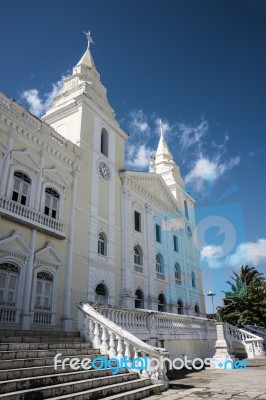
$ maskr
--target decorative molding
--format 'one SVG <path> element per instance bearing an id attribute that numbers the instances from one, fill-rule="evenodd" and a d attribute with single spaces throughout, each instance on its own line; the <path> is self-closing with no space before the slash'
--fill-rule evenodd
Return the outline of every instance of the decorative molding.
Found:
<path id="1" fill-rule="evenodd" d="M 12 151 L 11 154 L 11 159 L 21 165 L 25 167 L 31 171 L 35 173 L 40 172 L 40 165 L 31 154 L 31 151 L 28 149 L 24 149 L 26 150 L 18 151 Z"/>
<path id="2" fill-rule="evenodd" d="M 62 175 L 58 170 L 57 168 L 46 168 L 44 169 L 43 170 L 43 178 L 48 180 L 49 181 L 54 183 L 63 189 L 67 187 L 68 185 L 68 183 Z"/>
<path id="3" fill-rule="evenodd" d="M 31 251 L 24 241 L 19 231 L 15 230 L 10 236 L 4 239 L 0 240 L 0 254 L 12 256 L 24 259 L 25 261 L 28 259 L 32 252 Z"/>
<path id="4" fill-rule="evenodd" d="M 60 258 L 57 254 L 52 243 L 48 242 L 44 248 L 40 250 L 35 252 L 35 259 L 34 263 L 36 265 L 34 266 L 45 265 L 57 268 L 62 264 L 62 260 Z"/>

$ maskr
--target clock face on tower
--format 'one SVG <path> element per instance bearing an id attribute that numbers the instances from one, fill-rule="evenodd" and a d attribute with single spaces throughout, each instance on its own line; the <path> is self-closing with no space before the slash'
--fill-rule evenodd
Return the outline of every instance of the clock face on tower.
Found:
<path id="1" fill-rule="evenodd" d="M 105 162 L 101 161 L 100 161 L 98 165 L 99 172 L 101 177 L 104 179 L 102 180 L 109 181 L 110 177 L 110 170 L 108 166 Z"/>

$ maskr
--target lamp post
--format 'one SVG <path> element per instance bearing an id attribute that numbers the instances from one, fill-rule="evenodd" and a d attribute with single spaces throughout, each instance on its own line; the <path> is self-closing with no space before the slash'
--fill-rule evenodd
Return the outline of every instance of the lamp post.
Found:
<path id="1" fill-rule="evenodd" d="M 216 294 L 211 291 L 208 291 L 210 292 L 206 295 L 209 296 L 212 298 L 212 303 L 213 315 L 213 319 L 215 319 L 214 316 L 214 307 L 213 298 Z"/>

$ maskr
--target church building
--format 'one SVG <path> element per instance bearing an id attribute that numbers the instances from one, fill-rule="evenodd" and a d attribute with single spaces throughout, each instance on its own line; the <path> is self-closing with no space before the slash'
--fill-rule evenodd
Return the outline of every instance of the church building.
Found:
<path id="1" fill-rule="evenodd" d="M 84 54 L 73 69 L 72 75 L 65 79 L 61 92 L 54 98 L 52 106 L 41 119 L 34 116 L 18 103 L 4 94 L 0 94 L 0 324 L 26 330 L 38 327 L 53 327 L 58 330 L 73 331 L 77 329 L 77 303 L 83 300 L 131 309 L 138 308 L 196 316 L 205 316 L 205 306 L 202 288 L 193 197 L 187 192 L 179 169 L 168 147 L 162 131 L 156 154 L 151 155 L 149 171 L 145 172 L 130 171 L 125 169 L 125 146 L 127 135 L 116 120 L 114 111 L 108 101 L 106 90 L 101 81 L 88 46 Z"/>

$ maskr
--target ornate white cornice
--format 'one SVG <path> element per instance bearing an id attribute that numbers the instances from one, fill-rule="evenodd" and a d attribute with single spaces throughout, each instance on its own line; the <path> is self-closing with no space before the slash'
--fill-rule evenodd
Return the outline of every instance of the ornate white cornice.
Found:
<path id="1" fill-rule="evenodd" d="M 53 156 L 68 167 L 71 168 L 74 161 L 81 167 L 82 162 L 81 159 L 82 151 L 79 147 L 63 137 L 54 130 L 51 126 L 35 117 L 20 105 L 3 94 L 0 94 L 0 127 L 6 131 L 7 133 L 22 137 L 25 140 Z"/>

